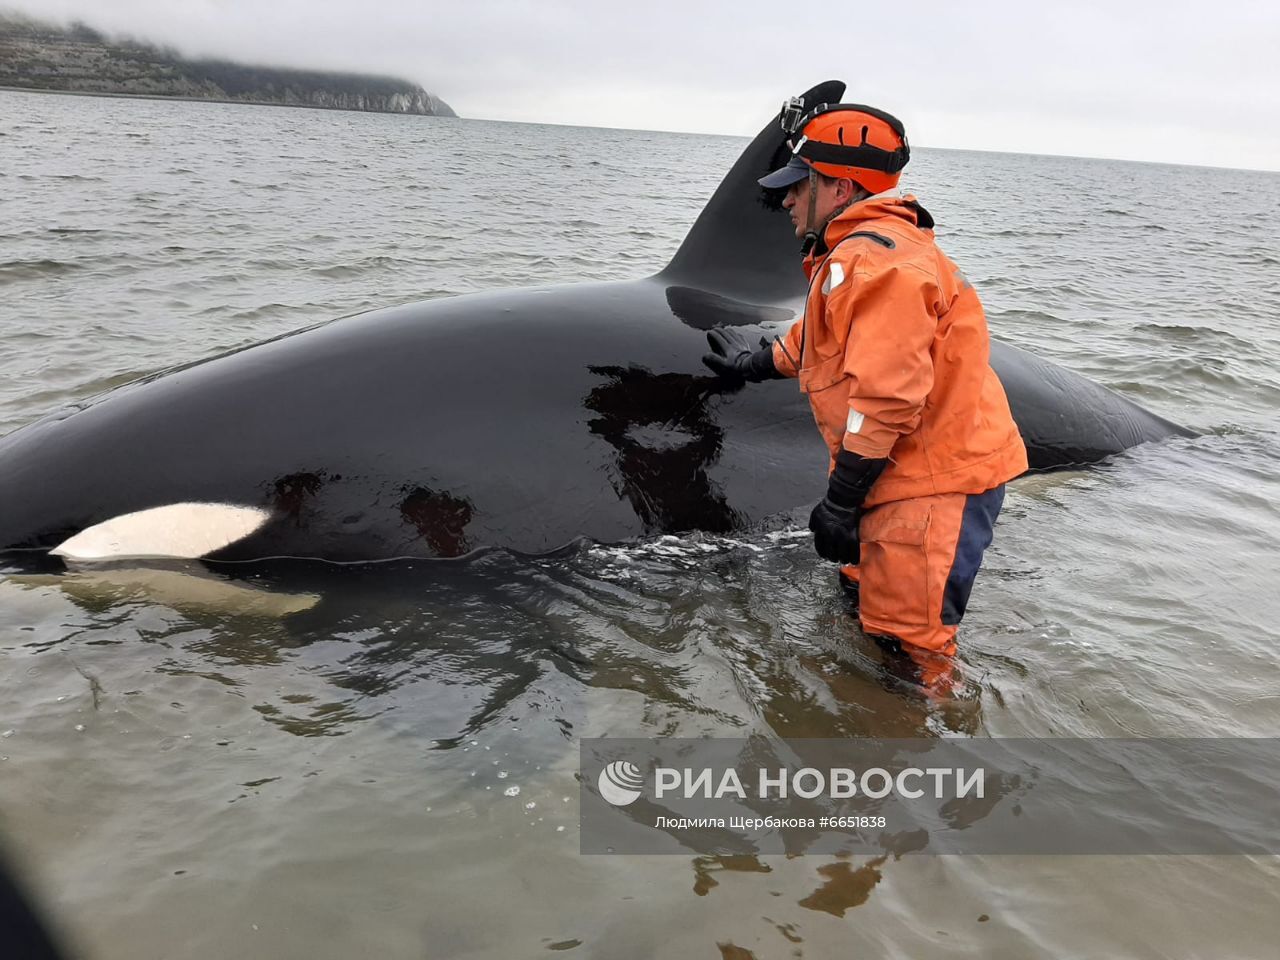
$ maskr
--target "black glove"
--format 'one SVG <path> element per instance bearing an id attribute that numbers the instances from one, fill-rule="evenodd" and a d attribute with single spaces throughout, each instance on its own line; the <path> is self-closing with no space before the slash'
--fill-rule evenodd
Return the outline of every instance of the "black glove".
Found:
<path id="1" fill-rule="evenodd" d="M 855 564 L 860 560 L 860 545 L 858 527 L 867 494 L 888 463 L 888 458 L 867 459 L 842 448 L 836 459 L 835 467 L 829 478 L 829 486 L 825 498 L 816 505 L 810 516 L 809 528 L 815 535 L 815 549 L 824 559 L 843 564 Z"/>
<path id="2" fill-rule="evenodd" d="M 786 376 L 776 370 L 773 360 L 772 343 L 762 338 L 759 349 L 753 351 L 746 339 L 733 328 L 718 327 L 707 332 L 707 340 L 713 352 L 701 357 L 704 363 L 723 379 L 733 382 L 758 382 L 770 379 L 779 379 Z"/>

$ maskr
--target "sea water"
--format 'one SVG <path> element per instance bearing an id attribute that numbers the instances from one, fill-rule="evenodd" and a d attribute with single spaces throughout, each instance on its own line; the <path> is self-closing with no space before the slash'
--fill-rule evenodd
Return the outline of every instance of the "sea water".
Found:
<path id="1" fill-rule="evenodd" d="M 1093 468 L 1014 482 L 960 639 L 966 683 L 954 700 L 933 704 L 892 678 L 801 529 L 741 540 L 692 535 L 524 560 L 498 553 L 469 564 L 295 565 L 237 584 L 170 571 L 0 572 L 0 831 L 66 934 L 92 958 L 351 957 L 829 957 L 1269 956 L 1275 951 L 1277 858 L 842 858 L 580 857 L 577 851 L 577 739 L 584 736 L 1273 736 L 1280 727 L 1279 480 L 1280 176 L 1268 173 L 919 148 L 903 181 L 936 217 L 939 241 L 981 293 L 994 335 L 1086 375 L 1202 435 L 1137 448 Z M 0 103 L 0 433 L 139 376 L 354 311 L 505 286 L 635 278 L 662 268 L 745 139 L 262 107 L 7 93 Z M 1210 794 L 1181 812 L 1211 819 Z"/>

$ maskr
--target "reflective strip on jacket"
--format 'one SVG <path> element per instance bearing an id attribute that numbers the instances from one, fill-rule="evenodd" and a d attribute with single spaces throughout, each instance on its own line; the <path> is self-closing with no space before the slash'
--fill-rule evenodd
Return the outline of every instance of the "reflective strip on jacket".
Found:
<path id="1" fill-rule="evenodd" d="M 981 304 L 971 285 L 933 242 L 932 219 L 912 198 L 875 196 L 852 205 L 829 224 L 824 235 L 829 253 L 805 260 L 810 287 L 804 315 L 774 347 L 774 364 L 781 373 L 798 378 L 833 458 L 841 446 L 866 458 L 890 458 L 890 463 L 867 496 L 866 506 L 941 493 L 981 494 L 1027 470 L 1026 452 L 1002 386 L 989 363 L 989 336 Z"/>

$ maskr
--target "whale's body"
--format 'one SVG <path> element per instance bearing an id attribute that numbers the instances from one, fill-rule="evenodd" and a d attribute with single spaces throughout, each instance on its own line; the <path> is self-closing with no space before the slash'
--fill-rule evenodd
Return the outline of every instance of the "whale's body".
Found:
<path id="1" fill-rule="evenodd" d="M 489 545 L 540 554 L 582 537 L 611 542 L 668 531 L 740 531 L 820 498 L 828 456 L 794 380 L 727 389 L 700 364 L 707 328 L 740 325 L 751 338 L 782 333 L 798 314 L 805 290 L 788 221 L 757 202 L 754 181 L 775 159 L 777 135 L 767 128 L 737 162 L 670 265 L 656 276 L 633 281 L 514 290 L 429 301 L 344 318 L 134 383 L 19 430 L 0 441 L 0 548 L 51 549 L 75 534 L 124 514 L 177 503 L 202 502 L 261 509 L 268 522 L 212 554 L 220 560 L 291 556 L 360 561 L 405 556 L 455 556 Z M 992 343 L 992 362 L 1007 391 L 1034 470 L 1091 462 L 1136 444 L 1185 431 L 1094 383 L 1007 345 Z M 831 84 L 820 99 L 838 100 L 840 89 Z"/>

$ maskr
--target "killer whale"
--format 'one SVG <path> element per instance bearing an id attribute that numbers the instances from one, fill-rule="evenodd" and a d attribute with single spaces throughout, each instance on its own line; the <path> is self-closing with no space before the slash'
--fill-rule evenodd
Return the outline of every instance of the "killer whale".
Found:
<path id="1" fill-rule="evenodd" d="M 215 530 L 200 556 L 222 561 L 287 556 L 343 561 L 459 556 L 486 546 L 543 554 L 581 537 L 612 542 L 661 533 L 701 530 L 726 533 L 765 523 L 819 497 L 828 460 L 804 398 L 790 380 L 730 389 L 701 366 L 707 328 L 740 325 L 751 337 L 779 334 L 796 318 L 806 288 L 788 222 L 763 203 L 755 179 L 775 165 L 782 145 L 776 117 L 746 149 L 701 213 L 669 265 L 655 276 L 629 281 L 520 289 L 433 300 L 343 318 L 150 377 L 40 420 L 0 440 L 0 549 L 47 551 L 119 517 L 144 511 L 155 523 L 98 549 L 99 555 L 174 556 L 190 511 L 157 509 L 173 505 L 216 504 L 261 515 L 262 523 L 218 542 Z M 1005 385 L 1034 470 L 1090 463 L 1142 442 L 1187 432 L 1097 384 L 1010 346 L 992 342 L 992 363 Z M 839 101 L 845 85 L 829 81 L 805 94 L 814 101 Z"/>

